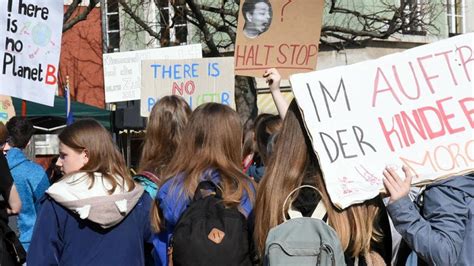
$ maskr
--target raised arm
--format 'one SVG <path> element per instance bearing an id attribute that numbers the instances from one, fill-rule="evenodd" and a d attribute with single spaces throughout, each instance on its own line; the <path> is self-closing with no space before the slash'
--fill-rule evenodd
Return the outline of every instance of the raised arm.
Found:
<path id="1" fill-rule="evenodd" d="M 281 77 L 277 69 L 273 68 L 271 68 L 266 70 L 263 76 L 266 80 L 266 81 L 269 86 L 271 94 L 278 111 L 281 118 L 284 119 L 287 110 L 289 106 L 280 90 Z"/>

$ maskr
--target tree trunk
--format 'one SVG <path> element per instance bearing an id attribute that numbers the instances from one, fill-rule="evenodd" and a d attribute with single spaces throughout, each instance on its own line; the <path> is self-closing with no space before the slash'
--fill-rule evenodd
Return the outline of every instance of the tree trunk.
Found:
<path id="1" fill-rule="evenodd" d="M 250 119 L 254 120 L 258 113 L 257 101 L 256 84 L 255 78 L 251 77 L 241 76 L 235 76 L 235 101 L 237 111 L 239 114 L 243 125 Z"/>

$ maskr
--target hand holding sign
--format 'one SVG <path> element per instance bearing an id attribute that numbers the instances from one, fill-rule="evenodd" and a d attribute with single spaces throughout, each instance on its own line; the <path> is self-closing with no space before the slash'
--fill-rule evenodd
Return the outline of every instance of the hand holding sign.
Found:
<path id="1" fill-rule="evenodd" d="M 408 167 L 404 166 L 402 168 L 405 175 L 405 179 L 401 181 L 401 179 L 393 168 L 389 167 L 386 168 L 383 173 L 384 177 L 385 177 L 383 181 L 385 187 L 390 196 L 390 204 L 408 195 L 410 190 L 413 173 Z"/>

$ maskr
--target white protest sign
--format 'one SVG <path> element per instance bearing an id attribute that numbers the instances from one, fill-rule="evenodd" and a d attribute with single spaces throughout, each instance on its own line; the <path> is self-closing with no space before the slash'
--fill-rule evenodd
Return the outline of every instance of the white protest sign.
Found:
<path id="1" fill-rule="evenodd" d="M 0 5 L 0 54 L 1 61 L 0 82 L 0 93 L 50 106 L 54 106 L 54 97 L 58 82 L 57 74 L 61 45 L 63 18 L 63 2 L 46 0 L 1 0 Z"/>
<path id="2" fill-rule="evenodd" d="M 234 61 L 233 57 L 218 57 L 216 58 L 211 58 L 180 60 L 146 60 L 142 61 L 142 87 L 141 110 L 141 116 L 148 116 L 154 104 L 162 97 L 168 95 L 178 95 L 183 97 L 188 103 L 193 110 L 202 103 L 211 102 L 218 102 L 235 108 L 234 89 L 234 69 L 233 65 Z"/>
<path id="3" fill-rule="evenodd" d="M 404 176 L 400 169 L 403 164 L 410 167 L 418 177 L 413 179 L 413 184 L 421 184 L 445 177 L 474 170 L 474 100 L 473 96 L 474 62 L 474 33 L 455 37 L 370 61 L 352 65 L 303 74 L 292 75 L 290 79 L 297 102 L 303 114 L 306 126 L 319 159 L 327 189 L 333 203 L 341 208 L 375 197 L 383 188 L 382 173 L 386 166 L 396 167 L 400 175 Z"/>
<path id="4" fill-rule="evenodd" d="M 141 71 L 141 60 L 166 59 L 175 59 L 202 58 L 202 48 L 201 44 L 192 44 L 194 45 L 179 46 L 124 52 L 117 53 L 103 54 L 103 61 L 105 92 L 105 101 L 108 103 L 140 99 Z"/>

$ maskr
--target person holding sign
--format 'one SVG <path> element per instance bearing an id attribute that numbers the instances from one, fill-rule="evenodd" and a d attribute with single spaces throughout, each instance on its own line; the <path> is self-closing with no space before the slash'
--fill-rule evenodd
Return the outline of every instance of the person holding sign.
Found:
<path id="1" fill-rule="evenodd" d="M 277 69 L 275 68 L 271 68 L 269 69 L 268 69 L 264 72 L 263 77 L 265 78 L 268 85 L 274 102 L 277 108 L 279 114 L 282 119 L 286 118 L 285 117 L 286 112 L 288 108 L 288 104 L 283 96 L 283 95 L 280 90 L 281 76 Z"/>
<path id="2" fill-rule="evenodd" d="M 255 38 L 266 31 L 267 31 L 271 23 L 272 15 L 271 3 L 267 0 L 246 0 L 243 4 L 242 9 L 243 16 L 245 20 L 245 24 L 243 30 L 244 35 L 249 38 Z"/>
<path id="3" fill-rule="evenodd" d="M 264 254 L 265 244 L 269 231 L 276 226 L 283 223 L 282 210 L 285 200 L 292 190 L 303 185 L 310 185 L 315 187 L 321 192 L 322 199 L 312 188 L 306 191 L 304 187 L 294 200 L 292 206 L 304 216 L 310 216 L 317 205 L 322 200 L 327 211 L 324 219 L 337 233 L 346 256 L 346 264 L 353 265 L 356 260 L 361 265 L 377 265 L 390 264 L 391 258 L 391 238 L 387 215 L 383 210 L 383 201 L 378 197 L 349 207 L 343 210 L 337 209 L 332 203 L 328 195 L 317 158 L 314 152 L 298 107 L 294 99 L 290 105 L 285 117 L 282 128 L 277 140 L 272 158 L 260 183 L 255 206 L 255 224 L 254 235 L 258 251 L 261 256 Z"/>
<path id="4" fill-rule="evenodd" d="M 455 176 L 430 184 L 417 198 L 416 203 L 412 202 L 408 196 L 410 189 L 411 181 L 414 176 L 409 167 L 403 166 L 405 177 L 403 181 L 394 170 L 388 167 L 383 173 L 385 177 L 383 182 L 390 195 L 390 199 L 387 209 L 395 227 L 412 250 L 417 254 L 418 258 L 431 265 L 474 265 L 474 255 L 473 251 L 474 243 L 474 176 Z"/>

